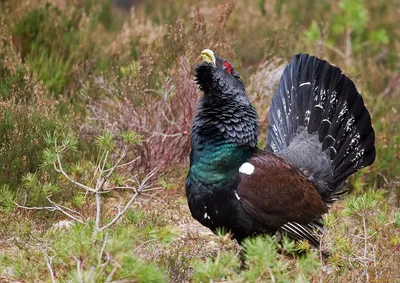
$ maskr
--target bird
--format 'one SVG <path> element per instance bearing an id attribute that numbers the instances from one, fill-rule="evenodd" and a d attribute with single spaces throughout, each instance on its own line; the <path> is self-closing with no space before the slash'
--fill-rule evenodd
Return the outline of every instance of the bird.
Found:
<path id="1" fill-rule="evenodd" d="M 371 117 L 354 83 L 338 68 L 319 58 L 306 54 L 295 54 L 284 70 L 272 100 L 268 115 L 267 143 L 265 149 L 258 148 L 258 114 L 246 95 L 245 86 L 239 74 L 229 61 L 216 56 L 212 50 L 206 49 L 201 52 L 202 62 L 195 66 L 195 82 L 202 93 L 198 102 L 191 129 L 190 165 L 186 180 L 185 187 L 188 204 L 192 217 L 216 233 L 222 228 L 229 232 L 240 245 L 245 238 L 261 235 L 285 234 L 296 241 L 305 240 L 315 247 L 319 248 L 324 230 L 323 215 L 327 213 L 333 203 L 349 190 L 345 185 L 346 179 L 352 174 L 374 162 L 376 155 L 374 130 L 371 123 Z"/>

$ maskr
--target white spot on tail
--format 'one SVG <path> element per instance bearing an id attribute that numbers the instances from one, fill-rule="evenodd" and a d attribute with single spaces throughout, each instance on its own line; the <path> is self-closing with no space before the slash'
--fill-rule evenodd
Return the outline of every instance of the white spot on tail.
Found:
<path id="1" fill-rule="evenodd" d="M 237 193 L 235 189 L 234 193 L 237 199 L 240 200 L 241 199 L 239 195 Z"/>
<path id="2" fill-rule="evenodd" d="M 281 111 L 279 108 L 277 112 L 278 120 L 279 124 L 282 125 L 283 123 Z"/>
<path id="3" fill-rule="evenodd" d="M 330 138 L 334 141 L 335 141 L 335 137 L 334 139 L 332 135 L 327 135 L 326 138 Z"/>
<path id="4" fill-rule="evenodd" d="M 349 119 L 346 121 L 346 125 L 345 128 L 346 132 L 350 132 L 355 121 L 355 119 L 353 115 L 351 115 Z"/>
<path id="5" fill-rule="evenodd" d="M 239 173 L 240 172 L 244 174 L 251 175 L 254 173 L 255 167 L 251 164 L 247 162 L 245 163 L 243 163 L 239 169 Z"/>
<path id="6" fill-rule="evenodd" d="M 307 110 L 305 113 L 305 117 L 304 122 L 307 126 L 308 125 L 310 120 L 310 114 L 311 114 L 310 110 Z"/>
<path id="7" fill-rule="evenodd" d="M 334 104 L 336 104 L 337 100 L 336 102 L 336 96 L 337 92 L 335 91 L 333 91 L 331 95 L 330 102 L 332 104 L 336 103 Z"/>
<path id="8" fill-rule="evenodd" d="M 285 114 L 287 111 L 286 102 L 284 98 L 282 98 L 282 102 Z"/>
<path id="9" fill-rule="evenodd" d="M 271 147 L 274 153 L 275 152 L 277 151 L 277 147 L 274 141 L 271 142 Z"/>
<path id="10" fill-rule="evenodd" d="M 208 216 L 207 212 L 205 212 L 204 217 L 206 219 L 210 219 L 209 214 Z"/>
<path id="11" fill-rule="evenodd" d="M 321 89 L 320 92 L 320 101 L 322 101 L 324 103 L 326 99 L 326 95 L 327 91 L 325 89 Z"/>
<path id="12" fill-rule="evenodd" d="M 337 122 L 340 123 L 344 120 L 345 114 L 347 114 L 348 111 L 347 102 L 346 100 L 343 104 L 341 111 L 339 113 L 338 117 Z"/>
<path id="13" fill-rule="evenodd" d="M 332 146 L 331 146 L 327 148 L 333 150 L 333 151 L 336 156 L 337 152 L 336 149 Z"/>
<path id="14" fill-rule="evenodd" d="M 323 109 L 323 106 L 318 104 L 319 105 L 315 105 L 314 108 L 319 108 Z"/>
<path id="15" fill-rule="evenodd" d="M 298 86 L 301 87 L 305 85 L 311 85 L 311 83 L 309 82 L 304 82 L 306 83 L 302 83 Z"/>

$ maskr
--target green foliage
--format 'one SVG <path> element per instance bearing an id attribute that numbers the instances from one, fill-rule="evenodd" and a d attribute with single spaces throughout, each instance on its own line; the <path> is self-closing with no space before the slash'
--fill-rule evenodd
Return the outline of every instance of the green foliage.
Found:
<path id="1" fill-rule="evenodd" d="M 0 90 L 2 94 L 0 100 L 0 169 L 0 184 L 9 184 L 11 189 L 16 190 L 20 183 L 22 176 L 29 172 L 33 173 L 39 168 L 41 153 L 45 146 L 43 142 L 47 132 L 52 132 L 61 127 L 62 121 L 57 108 L 58 103 L 52 100 L 48 92 L 39 81 L 30 75 L 25 65 L 21 64 L 19 56 L 16 53 L 8 33 L 3 25 L 0 23 L 0 73 L 2 78 L 0 84 Z M 68 127 L 68 123 L 64 121 L 64 125 Z"/>
<path id="2" fill-rule="evenodd" d="M 77 151 L 78 140 L 77 140 L 76 136 L 70 133 L 65 134 L 61 135 L 62 139 L 62 143 L 61 147 L 72 151 Z M 56 144 L 57 146 L 57 143 Z"/>
<path id="3" fill-rule="evenodd" d="M 375 262 L 375 252 L 379 250 L 379 252 L 385 254 L 385 264 L 378 264 L 382 268 L 394 268 L 392 262 L 396 261 L 396 256 L 392 254 L 390 246 L 396 246 L 398 243 L 398 237 L 391 236 L 397 234 L 398 226 L 396 229 L 396 210 L 393 211 L 390 203 L 385 196 L 386 192 L 383 190 L 369 190 L 356 196 L 352 195 L 348 196 L 345 201 L 345 211 L 336 209 L 330 213 L 330 217 L 336 223 L 334 227 L 329 229 L 329 233 L 324 236 L 325 240 L 330 246 L 329 250 L 331 254 L 328 261 L 336 274 L 330 279 L 335 281 L 339 278 L 350 280 L 352 275 L 350 270 L 354 269 L 359 271 L 358 275 L 365 279 L 368 274 L 370 279 L 375 269 L 368 262 Z"/>
<path id="4" fill-rule="evenodd" d="M 214 259 L 206 259 L 205 261 L 197 260 L 193 264 L 195 269 L 193 275 L 194 282 L 213 282 L 217 280 L 223 280 L 239 282 L 264 282 L 268 281 L 283 282 L 305 282 L 309 281 L 310 275 L 314 272 L 319 269 L 321 265 L 317 253 L 310 251 L 306 251 L 299 255 L 293 254 L 295 257 L 295 265 L 291 264 L 289 259 L 280 255 L 278 251 L 282 248 L 287 252 L 294 252 L 297 250 L 294 242 L 285 237 L 281 246 L 274 237 L 266 236 L 261 236 L 254 238 L 245 240 L 243 246 L 244 249 L 243 254 L 245 268 L 240 268 L 240 260 L 238 255 L 234 254 L 230 251 L 220 251 Z"/>
<path id="5" fill-rule="evenodd" d="M 347 198 L 346 201 L 346 212 L 351 215 L 352 214 L 362 214 L 372 210 L 378 205 L 379 201 L 383 199 L 385 192 L 384 190 L 369 190 L 369 191 L 359 196 L 352 195 Z"/>
<path id="6" fill-rule="evenodd" d="M 23 186 L 28 189 L 30 189 L 34 188 L 40 184 L 36 174 L 29 173 L 22 177 Z"/>
<path id="7" fill-rule="evenodd" d="M 388 216 L 386 212 L 384 211 L 379 211 L 377 214 L 377 220 L 381 225 L 386 224 L 388 220 Z"/>
<path id="8" fill-rule="evenodd" d="M 388 100 L 384 99 L 374 99 L 374 112 L 371 114 L 374 119 L 374 128 L 377 135 L 377 140 L 376 144 L 377 150 L 377 157 L 372 175 L 380 173 L 388 179 L 395 179 L 400 171 L 399 152 L 398 146 L 400 143 L 400 133 L 397 122 L 399 121 L 400 116 L 397 109 L 400 109 L 400 101 L 398 98 L 398 94 L 393 94 L 393 98 Z M 378 183 L 378 187 L 383 185 Z M 386 106 L 390 105 L 390 107 Z"/>
<path id="9" fill-rule="evenodd" d="M 29 173 L 22 177 L 22 186 L 25 190 L 26 195 L 29 196 L 29 203 L 34 204 L 43 204 L 46 197 L 56 197 L 60 192 L 59 186 L 50 182 L 41 182 L 38 178 L 38 173 Z"/>
<path id="10" fill-rule="evenodd" d="M 23 188 L 27 191 L 26 196 L 29 196 L 29 209 L 57 211 L 81 223 L 87 223 L 92 217 L 83 217 L 81 213 L 73 210 L 71 206 L 82 208 L 85 199 L 94 201 L 93 195 L 96 199 L 95 231 L 97 232 L 107 228 L 118 220 L 141 191 L 150 187 L 147 181 L 138 182 L 138 176 L 116 170 L 132 163 L 124 161 L 128 153 L 128 145 L 140 143 L 140 136 L 132 132 L 126 132 L 123 136 L 115 137 L 109 131 L 105 131 L 95 139 L 95 143 L 98 147 L 98 159 L 93 163 L 89 162 L 84 165 L 83 161 L 70 165 L 67 161 L 71 151 L 79 154 L 77 147 L 80 141 L 71 133 L 55 135 L 48 134 L 46 140 L 48 147 L 43 150 L 43 161 L 41 173 L 49 176 L 53 173 L 58 173 L 74 190 L 63 204 L 55 204 L 53 199 L 66 191 L 59 188 L 68 186 L 58 178 L 54 177 L 54 183 L 47 178 L 39 178 L 38 173 L 28 173 L 22 178 Z M 120 214 L 120 206 L 117 215 L 112 216 L 107 223 L 102 223 L 109 217 L 101 214 L 102 208 L 102 202 L 107 192 L 110 196 L 114 188 L 131 191 L 131 199 L 124 204 L 124 208 Z M 117 145 L 117 139 L 122 140 L 127 143 Z M 169 233 L 161 230 L 161 231 L 167 238 Z M 31 207 L 39 202 L 39 207 Z"/>
<path id="11" fill-rule="evenodd" d="M 74 65 L 96 55 L 96 45 L 89 36 L 88 32 L 93 30 L 100 24 L 107 29 L 111 29 L 113 25 L 113 17 L 111 14 L 111 3 L 107 0 L 95 2 L 95 4 L 87 5 L 89 1 L 83 1 L 67 12 L 58 6 L 49 2 L 39 1 L 41 3 L 37 5 L 27 6 L 27 9 L 23 9 L 14 25 L 13 33 L 19 43 L 18 46 L 24 59 L 29 67 L 44 81 L 44 84 L 48 86 L 50 91 L 57 95 L 64 92 L 65 89 L 72 80 L 72 69 Z"/>
<path id="12" fill-rule="evenodd" d="M 376 16 L 367 9 L 366 2 L 359 0 L 355 1 L 351 0 L 342 0 L 323 12 L 325 16 L 320 25 L 313 19 L 311 24 L 303 33 L 303 41 L 306 46 L 314 45 L 315 46 L 325 46 L 325 52 L 331 52 L 336 56 L 343 59 L 346 67 L 352 67 L 365 68 L 365 62 L 362 58 L 377 56 L 382 50 L 383 46 L 387 46 L 391 43 L 386 29 L 376 23 Z M 353 62 L 354 58 L 361 59 Z"/>
<path id="13" fill-rule="evenodd" d="M 142 211 L 136 208 L 133 208 L 127 211 L 126 219 L 127 223 L 131 224 L 136 225 L 136 230 L 135 234 L 138 240 L 139 238 L 141 242 L 152 241 L 156 240 L 162 243 L 171 243 L 174 238 L 176 237 L 176 233 L 172 230 L 170 228 L 160 214 L 146 214 Z"/>
<path id="14" fill-rule="evenodd" d="M 116 145 L 116 144 L 110 131 L 104 131 L 103 134 L 97 137 L 96 138 L 95 142 L 98 147 L 102 150 L 111 151 L 113 151 Z"/>
<path id="15" fill-rule="evenodd" d="M 139 134 L 134 131 L 124 131 L 126 132 L 121 132 L 121 136 L 124 142 L 131 145 L 136 146 L 140 145 L 143 138 L 143 136 Z"/>
<path id="16" fill-rule="evenodd" d="M 396 211 L 393 218 L 394 219 L 394 223 L 397 228 L 400 228 L 400 211 Z"/>
<path id="17" fill-rule="evenodd" d="M 193 276 L 194 282 L 212 282 L 218 280 L 224 279 L 238 269 L 239 265 L 239 259 L 234 253 L 230 252 L 225 252 L 227 253 L 218 254 L 215 259 L 211 258 L 206 258 L 205 261 L 200 260 L 200 259 L 194 262 L 193 265 L 195 269 Z"/>
<path id="18" fill-rule="evenodd" d="M 46 148 L 43 150 L 42 157 L 43 162 L 41 166 L 45 168 L 52 167 L 55 162 L 56 164 L 57 159 L 57 155 L 55 151 L 50 148 Z"/>
<path id="19" fill-rule="evenodd" d="M 66 86 L 68 82 L 68 78 L 70 70 L 72 66 L 72 59 L 63 60 L 58 54 L 54 54 L 39 48 L 40 47 L 33 46 L 30 54 L 26 57 L 26 61 L 29 65 L 32 70 L 41 78 L 46 86 L 48 86 L 49 90 L 54 93 L 57 94 L 61 93 Z"/>
<path id="20" fill-rule="evenodd" d="M 22 277 L 26 274 L 29 273 L 29 268 L 26 266 L 27 260 L 23 258 L 16 258 L 10 255 L 6 254 L 0 253 L 0 270 L 6 270 L 7 267 L 12 266 L 12 274 L 16 277 Z"/>
<path id="21" fill-rule="evenodd" d="M 143 212 L 143 211 L 135 209 L 131 209 L 127 211 L 126 216 L 127 221 L 133 223 L 142 223 L 145 219 L 146 215 Z"/>
<path id="22" fill-rule="evenodd" d="M 216 230 L 216 235 L 221 238 L 225 236 L 229 231 L 224 227 L 218 227 Z"/>
<path id="23" fill-rule="evenodd" d="M 323 223 L 325 227 L 329 228 L 333 228 L 336 223 L 336 221 L 335 217 L 331 214 L 326 214 L 323 219 Z"/>
<path id="24" fill-rule="evenodd" d="M 79 143 L 77 137 L 72 133 L 62 133 L 58 135 L 47 132 L 46 141 L 46 148 L 42 152 L 42 161 L 41 168 L 54 170 L 54 165 L 58 163 L 58 159 L 57 154 L 60 159 L 65 155 L 67 155 L 72 152 L 77 152 Z M 76 174 L 82 173 L 84 169 L 83 169 L 79 163 L 72 165 L 71 170 Z"/>
<path id="25" fill-rule="evenodd" d="M 298 251 L 296 243 L 285 234 L 284 233 L 281 242 L 281 244 L 283 249 L 286 254 L 291 254 L 296 252 L 297 251 Z"/>
<path id="26" fill-rule="evenodd" d="M 82 192 L 81 193 L 77 193 L 73 198 L 72 201 L 72 205 L 73 203 L 74 207 L 81 208 L 83 207 L 84 202 L 86 198 L 86 195 Z"/>
<path id="27" fill-rule="evenodd" d="M 272 276 L 281 275 L 285 272 L 286 268 L 284 261 L 278 261 L 278 243 L 274 238 L 270 237 L 257 237 L 253 239 L 249 239 L 244 242 L 245 258 L 245 262 L 249 269 L 245 274 L 246 280 L 250 281 L 254 281 L 261 276 L 269 276 L 272 281 Z"/>
<path id="28" fill-rule="evenodd" d="M 9 213 L 12 209 L 14 206 L 13 204 L 14 196 L 13 192 L 9 189 L 8 185 L 3 185 L 1 189 L 0 187 L 0 211 L 3 212 Z"/>
<path id="29" fill-rule="evenodd" d="M 14 33 L 21 41 L 21 53 L 26 56 L 27 63 L 43 80 L 50 90 L 58 94 L 66 84 L 67 80 L 67 72 L 69 67 L 69 58 L 65 58 L 64 52 L 68 52 L 63 44 L 67 41 L 60 39 L 60 29 L 64 29 L 65 37 L 69 37 L 72 43 L 77 43 L 72 40 L 71 33 L 72 25 L 64 22 L 58 26 L 59 22 L 59 17 L 61 13 L 56 7 L 52 7 L 50 3 L 42 7 L 38 7 L 29 12 L 24 16 L 15 24 Z M 59 49 L 63 52 L 56 54 L 51 51 Z"/>
<path id="30" fill-rule="evenodd" d="M 379 29 L 372 31 L 368 34 L 368 41 L 375 45 L 385 45 L 389 43 L 390 41 L 388 36 L 385 30 L 383 29 Z"/>
<path id="31" fill-rule="evenodd" d="M 258 0 L 258 4 L 259 8 L 263 15 L 266 15 L 265 4 L 266 4 L 265 2 L 267 1 L 263 0 Z"/>
<path id="32" fill-rule="evenodd" d="M 84 259 L 89 260 L 95 260 L 97 253 L 96 249 L 93 249 L 93 241 L 95 241 L 92 236 L 94 227 L 93 223 L 88 223 L 90 224 L 84 225 L 76 224 L 72 225 L 70 229 L 60 237 L 58 232 L 53 234 L 50 230 L 50 236 L 55 237 L 54 246 L 53 244 L 54 249 L 58 251 L 60 258 L 68 258 L 74 256 Z"/>
<path id="33" fill-rule="evenodd" d="M 121 75 L 124 77 L 129 77 L 133 79 L 137 76 L 137 65 L 136 61 L 132 61 L 127 67 L 121 66 L 120 69 Z"/>
<path id="34" fill-rule="evenodd" d="M 94 238 L 94 223 L 75 224 L 67 229 L 54 228 L 49 230 L 40 241 L 45 243 L 45 247 L 38 251 L 28 249 L 30 256 L 30 260 L 24 260 L 24 254 L 16 255 L 4 253 L 0 255 L 0 270 L 9 269 L 19 278 L 34 279 L 38 281 L 44 281 L 48 276 L 48 271 L 42 256 L 47 253 L 52 260 L 52 268 L 56 272 L 58 280 L 75 281 L 84 278 L 84 282 L 106 282 L 107 278 L 115 280 L 123 280 L 137 282 L 166 282 L 168 278 L 163 270 L 152 263 L 142 259 L 139 254 L 135 254 L 135 248 L 140 244 L 138 236 L 141 230 L 136 230 L 138 223 L 124 224 L 117 225 L 112 231 L 98 233 Z M 154 229 L 164 228 L 154 226 Z"/>
<path id="35" fill-rule="evenodd" d="M 122 258 L 121 269 L 122 269 L 121 273 L 117 275 L 119 278 L 127 280 L 134 280 L 138 282 L 151 282 L 149 283 L 165 282 L 167 281 L 167 277 L 163 271 L 158 267 L 154 264 L 150 263 L 148 264 L 144 264 L 135 256 L 125 256 Z"/>
<path id="36" fill-rule="evenodd" d="M 313 21 L 310 26 L 308 30 L 306 30 L 303 34 L 305 42 L 306 41 L 316 42 L 321 39 L 321 35 L 320 28 L 317 23 L 316 21 Z"/>
<path id="37" fill-rule="evenodd" d="M 343 33 L 347 29 L 354 31 L 356 31 L 364 28 L 366 23 L 369 19 L 368 12 L 365 8 L 361 0 L 340 0 L 339 3 L 339 13 L 336 15 L 335 20 L 332 24 L 332 31 L 334 35 L 338 35 Z"/>
<path id="38" fill-rule="evenodd" d="M 112 27 L 114 23 L 114 18 L 112 12 L 112 2 L 108 0 L 106 1 L 100 1 L 100 12 L 98 13 L 97 22 L 102 24 L 107 30 L 110 30 Z"/>

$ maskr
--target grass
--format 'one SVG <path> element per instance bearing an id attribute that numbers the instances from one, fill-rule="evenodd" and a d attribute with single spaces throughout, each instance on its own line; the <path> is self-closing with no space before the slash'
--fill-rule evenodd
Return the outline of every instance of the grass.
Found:
<path id="1" fill-rule="evenodd" d="M 24 0 L 18 5 L 12 1 L 1 1 L 0 6 L 0 237 L 0 282 L 62 281 L 107 282 L 118 279 L 139 282 L 312 282 L 400 281 L 398 268 L 400 243 L 400 114 L 400 83 L 398 69 L 400 62 L 400 43 L 397 12 L 399 5 L 397 1 L 305 1 L 222 1 L 210 0 L 197 4 L 186 0 L 171 1 L 147 0 L 130 11 L 120 10 L 109 1 L 79 0 L 72 4 L 54 0 Z M 325 219 L 326 230 L 320 251 L 311 249 L 307 243 L 264 237 L 247 240 L 242 249 L 224 234 L 216 236 L 191 218 L 184 194 L 184 182 L 188 162 L 190 125 L 199 93 L 193 81 L 193 67 L 198 61 L 198 54 L 205 48 L 211 48 L 234 65 L 246 83 L 249 96 L 260 114 L 261 138 L 266 129 L 268 106 L 283 67 L 294 53 L 303 52 L 318 55 L 340 67 L 356 84 L 371 114 L 376 136 L 377 158 L 374 164 L 349 178 L 350 194 L 334 205 Z M 121 219 L 108 229 L 94 233 L 96 209 L 94 198 L 78 189 L 50 166 L 54 160 L 48 137 L 54 135 L 65 142 L 74 135 L 73 150 L 61 152 L 65 170 L 80 182 L 96 186 L 91 169 L 104 157 L 98 150 L 99 145 L 113 152 L 102 167 L 109 170 L 126 141 L 137 141 L 126 158 L 141 157 L 137 164 L 119 169 L 106 185 L 119 184 L 129 176 L 143 176 L 157 167 L 153 188 L 162 187 L 161 192 L 149 198 L 143 195 L 137 198 Z M 71 224 L 60 211 L 34 211 L 16 208 L 12 200 L 27 206 L 48 206 L 47 195 L 58 204 L 72 208 L 85 219 L 85 223 L 62 228 L 57 227 Z M 118 211 L 118 205 L 129 201 L 130 195 L 113 193 L 102 198 L 102 215 L 106 224 Z"/>

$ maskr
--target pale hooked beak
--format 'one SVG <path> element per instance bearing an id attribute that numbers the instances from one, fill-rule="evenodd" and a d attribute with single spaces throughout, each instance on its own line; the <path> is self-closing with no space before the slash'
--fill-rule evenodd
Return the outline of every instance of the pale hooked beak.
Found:
<path id="1" fill-rule="evenodd" d="M 209 49 L 204 49 L 201 53 L 200 57 L 201 57 L 203 61 L 212 63 L 214 66 L 215 68 L 216 64 L 216 60 L 215 55 L 213 51 Z"/>

